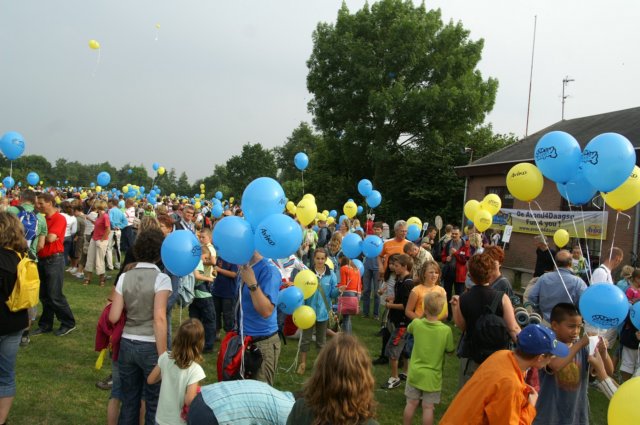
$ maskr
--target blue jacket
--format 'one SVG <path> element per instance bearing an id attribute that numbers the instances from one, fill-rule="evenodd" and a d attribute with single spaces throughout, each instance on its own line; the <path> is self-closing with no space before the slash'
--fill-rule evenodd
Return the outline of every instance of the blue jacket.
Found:
<path id="1" fill-rule="evenodd" d="M 330 309 L 332 304 L 332 299 L 337 297 L 339 294 L 337 287 L 337 278 L 333 271 L 332 271 L 327 267 L 324 275 L 319 280 L 319 285 L 322 285 Z M 305 300 L 305 305 L 312 307 L 316 313 L 316 322 L 322 322 L 327 321 L 329 317 L 326 307 L 319 288 L 312 296 Z"/>

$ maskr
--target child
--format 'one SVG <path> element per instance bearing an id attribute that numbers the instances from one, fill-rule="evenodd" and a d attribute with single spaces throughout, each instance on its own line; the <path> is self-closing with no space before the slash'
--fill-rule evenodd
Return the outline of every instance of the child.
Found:
<path id="1" fill-rule="evenodd" d="M 438 317 L 441 313 L 446 303 L 446 295 L 441 292 L 429 292 L 424 297 L 423 304 L 425 313 L 424 318 L 417 318 L 412 321 L 407 328 L 407 332 L 414 336 L 415 344 L 412 352 L 407 382 L 405 387 L 406 405 L 403 417 L 403 425 L 411 425 L 414 414 L 418 406 L 419 401 L 422 400 L 423 418 L 422 425 L 432 425 L 434 418 L 434 404 L 440 403 L 440 392 L 442 388 L 442 375 L 444 363 L 444 353 L 453 353 L 455 348 L 451 329 L 439 321 Z"/>
<path id="2" fill-rule="evenodd" d="M 211 267 L 207 275 L 204 264 L 210 262 L 210 253 L 204 248 L 202 252 L 201 260 L 195 270 L 194 274 L 196 281 L 193 301 L 189 306 L 189 317 L 198 319 L 204 327 L 205 337 L 204 354 L 212 353 L 216 335 L 216 320 L 215 309 L 212 294 L 209 287 L 214 280 Z"/>
<path id="3" fill-rule="evenodd" d="M 199 240 L 201 244 L 203 255 L 206 251 L 210 254 L 206 261 L 203 260 L 204 270 L 204 274 L 215 278 L 217 274 L 215 265 L 217 260 L 217 254 L 215 249 L 212 244 L 212 232 L 210 228 L 206 227 L 200 231 L 199 236 Z"/>
<path id="4" fill-rule="evenodd" d="M 403 352 L 407 340 L 406 331 L 408 320 L 405 314 L 406 305 L 411 291 L 413 287 L 413 283 L 411 271 L 413 263 L 410 257 L 406 253 L 398 256 L 395 268 L 396 276 L 396 281 L 393 300 L 385 302 L 385 307 L 390 310 L 389 315 L 389 319 L 394 329 L 388 342 L 386 348 L 386 354 L 389 359 L 391 371 L 391 375 L 384 387 L 388 389 L 392 389 L 398 387 L 401 382 L 398 372 L 398 365 L 399 359 Z M 405 369 L 407 365 L 405 361 Z"/>
<path id="5" fill-rule="evenodd" d="M 198 391 L 198 383 L 206 377 L 204 370 L 197 362 L 202 361 L 201 353 L 204 346 L 204 328 L 199 320 L 190 318 L 184 321 L 180 326 L 172 342 L 172 351 L 161 354 L 158 359 L 158 363 L 149 375 L 147 379 L 148 384 L 153 385 L 162 380 L 155 421 L 159 425 L 167 425 L 184 424 L 187 422 L 180 417 L 184 405 L 188 407 L 196 396 Z"/>
<path id="6" fill-rule="evenodd" d="M 629 380 L 635 374 L 639 377 L 640 369 L 640 332 L 634 325 L 629 317 L 627 317 L 620 333 L 621 356 L 620 373 L 622 378 L 622 382 Z"/>
<path id="7" fill-rule="evenodd" d="M 640 269 L 635 269 L 632 273 L 629 281 L 629 285 L 625 291 L 625 293 L 630 303 L 633 304 L 640 300 Z"/>
<path id="8" fill-rule="evenodd" d="M 341 291 L 341 297 L 359 297 L 362 289 L 362 283 L 359 270 L 348 257 L 344 256 L 340 258 L 340 277 L 338 289 Z M 351 316 L 343 314 L 343 320 L 342 324 L 343 332 L 347 334 L 352 334 L 352 329 Z"/>
<path id="9" fill-rule="evenodd" d="M 554 332 L 541 325 L 529 325 L 520 332 L 515 351 L 501 350 L 494 353 L 482 363 L 470 379 L 457 394 L 440 421 L 440 425 L 516 423 L 520 425 L 530 425 L 536 415 L 536 402 L 538 395 L 535 390 L 524 382 L 524 374 L 528 369 L 545 367 L 551 360 L 553 356 L 567 357 L 569 350 L 566 345 L 557 341 Z"/>
<path id="10" fill-rule="evenodd" d="M 396 280 L 395 267 L 399 254 L 394 254 L 389 257 L 388 268 L 385 270 L 383 283 L 379 289 L 378 294 L 380 298 L 380 305 L 384 306 L 387 301 L 393 300 L 394 290 Z M 382 338 L 381 353 L 379 358 L 373 361 L 373 364 L 378 365 L 385 365 L 389 363 L 389 360 L 386 356 L 386 346 L 391 334 L 392 328 L 388 320 L 389 308 L 384 309 L 381 319 L 381 328 L 379 334 Z"/>
<path id="11" fill-rule="evenodd" d="M 589 402 L 587 396 L 589 381 L 588 375 L 589 339 L 586 333 L 581 339 L 582 318 L 575 305 L 568 303 L 558 303 L 552 310 L 550 318 L 551 326 L 559 341 L 569 346 L 569 355 L 562 357 L 552 358 L 547 367 L 540 370 L 540 389 L 537 407 L 537 413 L 534 424 L 589 424 Z M 609 375 L 613 374 L 613 366 L 602 339 L 598 345 L 598 349 Z"/>
<path id="12" fill-rule="evenodd" d="M 364 262 L 363 291 L 362 302 L 363 311 L 362 312 L 363 317 L 369 317 L 371 297 L 373 293 L 373 315 L 376 320 L 379 318 L 379 299 L 377 295 L 379 278 L 379 273 L 378 256 L 373 257 L 365 257 Z M 372 232 L 379 237 L 382 233 L 382 222 L 373 223 Z"/>

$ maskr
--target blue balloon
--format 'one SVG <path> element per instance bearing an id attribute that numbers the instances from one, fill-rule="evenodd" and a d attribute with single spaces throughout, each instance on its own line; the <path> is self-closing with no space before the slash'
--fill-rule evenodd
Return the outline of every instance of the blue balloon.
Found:
<path id="1" fill-rule="evenodd" d="M 5 133 L 0 141 L 0 149 L 7 159 L 12 160 L 16 160 L 21 156 L 25 149 L 25 144 L 24 139 L 22 135 L 16 132 L 11 131 L 6 133 Z"/>
<path id="2" fill-rule="evenodd" d="M 557 189 L 561 196 L 573 205 L 583 205 L 589 202 L 595 195 L 597 191 L 587 180 L 584 175 L 581 167 L 578 167 L 576 173 L 572 179 L 565 183 L 556 183 Z"/>
<path id="3" fill-rule="evenodd" d="M 350 199 L 349 197 L 348 202 L 354 202 L 354 201 L 351 197 Z"/>
<path id="4" fill-rule="evenodd" d="M 147 201 L 152 205 L 156 205 L 157 201 L 156 197 L 149 194 L 147 197 Z"/>
<path id="5" fill-rule="evenodd" d="M 112 193 L 116 193 L 117 191 L 117 189 L 116 188 L 112 188 L 111 191 Z"/>
<path id="6" fill-rule="evenodd" d="M 180 276 L 184 276 L 194 271 L 200 262 L 201 252 L 201 248 L 200 243 L 194 234 L 187 230 L 176 230 L 169 234 L 164 240 L 161 249 L 161 257 L 164 265 L 173 275 Z"/>
<path id="7" fill-rule="evenodd" d="M 268 177 L 261 177 L 252 181 L 245 189 L 243 193 L 241 202 L 246 220 L 254 227 L 258 226 L 262 220 L 272 214 L 281 213 L 285 207 L 285 196 L 284 191 L 279 183 L 275 180 Z"/>
<path id="8" fill-rule="evenodd" d="M 534 152 L 534 157 L 536 165 L 545 177 L 557 183 L 566 183 L 573 177 L 581 161 L 582 154 L 580 146 L 577 140 L 571 135 L 565 132 L 559 131 L 552 131 L 541 137 L 537 143 Z"/>
<path id="9" fill-rule="evenodd" d="M 152 165 L 152 169 L 155 171 L 156 171 L 160 168 L 160 164 L 158 162 L 154 162 Z"/>
<path id="10" fill-rule="evenodd" d="M 247 264 L 254 254 L 254 234 L 248 221 L 244 220 L 240 217 L 232 216 L 228 216 L 219 221 L 216 225 L 213 232 L 213 244 L 219 256 L 226 261 L 238 265 Z"/>
<path id="11" fill-rule="evenodd" d="M 629 311 L 630 319 L 632 323 L 636 329 L 640 329 L 640 302 L 635 302 L 630 308 L 630 313 Z"/>
<path id="12" fill-rule="evenodd" d="M 157 194 L 161 194 L 161 188 L 157 187 L 155 187 L 155 190 Z"/>
<path id="13" fill-rule="evenodd" d="M 621 324 L 626 318 L 629 311 L 629 303 L 624 293 L 615 285 L 607 283 L 592 283 L 580 297 L 579 306 L 580 311 L 585 321 L 596 328 L 603 329 L 615 328 Z"/>
<path id="14" fill-rule="evenodd" d="M 352 263 L 358 268 L 361 278 L 364 274 L 364 266 L 362 262 L 358 259 L 352 259 Z"/>
<path id="15" fill-rule="evenodd" d="M 217 191 L 215 194 L 215 198 L 218 200 L 222 200 L 223 196 L 222 192 L 221 191 Z"/>
<path id="16" fill-rule="evenodd" d="M 140 186 L 139 188 L 139 192 L 142 194 L 144 194 L 146 190 L 144 186 Z"/>
<path id="17" fill-rule="evenodd" d="M 358 184 L 358 192 L 364 197 L 368 197 L 371 193 L 373 189 L 373 185 L 371 181 L 367 179 L 362 179 Z"/>
<path id="18" fill-rule="evenodd" d="M 127 173 L 130 174 L 134 173 L 133 172 L 133 170 L 132 169 L 128 169 Z"/>
<path id="19" fill-rule="evenodd" d="M 200 198 L 200 194 L 196 194 L 194 195 L 195 199 L 199 199 Z"/>
<path id="20" fill-rule="evenodd" d="M 361 206 L 357 206 L 357 214 L 361 214 L 363 211 L 363 207 Z"/>
<path id="21" fill-rule="evenodd" d="M 420 236 L 420 231 L 421 231 L 420 227 L 416 224 L 412 224 L 408 226 L 407 233 L 407 239 L 411 241 L 416 241 Z"/>
<path id="22" fill-rule="evenodd" d="M 292 314 L 299 307 L 303 305 L 304 301 L 304 297 L 302 292 L 297 286 L 291 286 L 279 292 L 277 302 L 277 306 L 280 311 L 286 314 Z"/>
<path id="23" fill-rule="evenodd" d="M 319 226 L 315 225 L 311 228 L 315 231 L 313 232 L 316 232 L 316 234 L 319 230 Z"/>
<path id="24" fill-rule="evenodd" d="M 118 207 L 122 209 L 123 208 L 125 208 L 125 204 L 124 200 L 120 200 L 118 203 Z"/>
<path id="25" fill-rule="evenodd" d="M 64 180 L 66 181 L 63 183 L 68 184 L 68 180 Z"/>
<path id="26" fill-rule="evenodd" d="M 343 221 L 349 218 L 344 214 L 340 216 L 338 222 L 339 225 L 342 224 Z"/>
<path id="27" fill-rule="evenodd" d="M 342 251 L 348 258 L 353 259 L 359 256 L 362 252 L 362 241 L 361 237 L 357 234 L 353 233 L 349 233 L 343 238 L 342 243 Z"/>
<path id="28" fill-rule="evenodd" d="M 151 190 L 149 193 L 150 198 L 151 197 L 155 197 L 157 194 L 155 190 Z"/>
<path id="29" fill-rule="evenodd" d="M 18 184 L 18 187 L 22 187 L 22 182 L 18 182 L 17 186 Z"/>
<path id="30" fill-rule="evenodd" d="M 336 218 L 337 216 L 337 212 L 336 210 L 332 210 L 329 212 L 329 216 L 332 217 Z"/>
<path id="31" fill-rule="evenodd" d="M 111 177 L 109 173 L 105 171 L 99 173 L 97 177 L 97 181 L 98 185 L 102 186 L 106 186 L 110 183 L 111 179 Z"/>
<path id="32" fill-rule="evenodd" d="M 588 143 L 583 152 L 582 157 L 582 167 L 584 176 L 593 187 L 602 192 L 607 193 L 615 189 L 628 179 L 636 163 L 636 155 L 633 146 L 628 139 L 619 134 L 613 133 L 605 133 L 595 137 Z"/>
<path id="33" fill-rule="evenodd" d="M 294 160 L 295 167 L 299 169 L 297 170 L 304 171 L 307 167 L 309 162 L 309 158 L 304 152 L 300 152 L 295 155 Z"/>
<path id="34" fill-rule="evenodd" d="M 221 204 L 214 204 L 211 209 L 212 215 L 215 218 L 220 218 L 222 215 L 224 211 L 224 210 Z"/>
<path id="35" fill-rule="evenodd" d="M 90 185 L 91 188 L 95 188 L 96 184 L 93 182 L 91 182 Z M 58 184 L 59 186 L 59 181 Z"/>
<path id="36" fill-rule="evenodd" d="M 262 220 L 255 230 L 254 245 L 256 250 L 265 257 L 273 259 L 287 258 L 298 250 L 302 242 L 303 234 L 299 224 L 289 216 L 280 213 L 271 215 Z"/>
<path id="37" fill-rule="evenodd" d="M 366 201 L 368 206 L 372 208 L 375 208 L 380 205 L 381 201 L 382 201 L 382 197 L 379 191 L 375 190 L 373 190 L 370 195 L 366 197 Z"/>
<path id="38" fill-rule="evenodd" d="M 367 258 L 374 258 L 380 255 L 383 248 L 384 242 L 379 236 L 375 235 L 368 235 L 362 243 L 362 251 Z"/>
<path id="39" fill-rule="evenodd" d="M 39 175 L 35 172 L 29 172 L 26 178 L 27 182 L 31 185 L 34 186 L 38 184 L 40 180 L 40 179 Z"/>

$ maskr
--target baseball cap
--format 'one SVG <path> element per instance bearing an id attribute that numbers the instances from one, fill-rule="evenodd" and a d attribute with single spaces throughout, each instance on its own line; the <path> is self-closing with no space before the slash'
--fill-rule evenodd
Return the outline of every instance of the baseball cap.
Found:
<path id="1" fill-rule="evenodd" d="M 549 328 L 536 324 L 530 324 L 524 328 L 518 336 L 518 341 L 517 346 L 522 352 L 533 355 L 544 354 L 552 354 L 559 357 L 565 357 L 569 355 L 569 350 L 566 344 L 558 341 L 554 332 Z"/>

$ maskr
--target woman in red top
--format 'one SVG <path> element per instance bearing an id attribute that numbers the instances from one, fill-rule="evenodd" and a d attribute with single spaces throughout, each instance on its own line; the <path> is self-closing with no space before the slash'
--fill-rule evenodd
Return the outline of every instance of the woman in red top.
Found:
<path id="1" fill-rule="evenodd" d="M 340 280 L 338 288 L 341 293 L 341 296 L 346 297 L 356 297 L 359 299 L 362 288 L 362 283 L 359 269 L 353 263 L 348 257 L 344 256 L 340 258 Z M 342 329 L 347 335 L 352 333 L 351 315 L 343 315 Z"/>
<path id="2" fill-rule="evenodd" d="M 96 210 L 98 214 L 98 218 L 96 219 L 93 234 L 88 248 L 87 259 L 85 267 L 85 277 L 83 285 L 87 286 L 90 282 L 94 271 L 99 277 L 99 282 L 100 286 L 104 286 L 106 278 L 105 273 L 105 258 L 109 239 L 110 225 L 109 215 L 105 210 L 107 205 L 105 201 L 98 200 L 95 204 Z"/>

